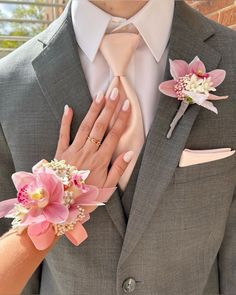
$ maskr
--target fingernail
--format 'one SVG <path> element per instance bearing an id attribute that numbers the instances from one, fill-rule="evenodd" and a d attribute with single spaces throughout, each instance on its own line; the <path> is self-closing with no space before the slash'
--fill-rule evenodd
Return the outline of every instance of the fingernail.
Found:
<path id="1" fill-rule="evenodd" d="M 69 111 L 69 107 L 70 106 L 66 105 L 64 107 L 64 114 L 67 115 Z"/>
<path id="2" fill-rule="evenodd" d="M 115 101 L 118 95 L 118 88 L 113 88 L 111 94 L 110 95 L 110 99 L 114 101 Z"/>
<path id="3" fill-rule="evenodd" d="M 126 99 L 123 104 L 122 109 L 123 111 L 127 111 L 129 109 L 130 103 L 128 99 Z"/>
<path id="4" fill-rule="evenodd" d="M 132 151 L 128 151 L 130 152 L 125 153 L 123 157 L 123 160 L 128 163 L 130 162 L 134 154 L 134 152 Z"/>
<path id="5" fill-rule="evenodd" d="M 97 94 L 95 101 L 96 99 L 96 103 L 100 104 L 99 103 L 103 100 L 103 98 L 104 95 L 102 91 L 99 91 Z"/>

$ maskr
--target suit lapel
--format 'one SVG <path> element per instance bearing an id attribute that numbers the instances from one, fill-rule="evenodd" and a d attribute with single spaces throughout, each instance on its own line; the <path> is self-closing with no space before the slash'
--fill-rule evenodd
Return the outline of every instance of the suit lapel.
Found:
<path id="1" fill-rule="evenodd" d="M 71 129 L 71 138 L 74 138 L 80 124 L 87 112 L 92 101 L 92 99 L 85 76 L 83 71 L 78 53 L 78 45 L 76 41 L 73 29 L 70 10 L 71 0 L 67 5 L 62 15 L 41 36 L 39 36 L 40 42 L 45 44 L 43 49 L 37 57 L 32 61 L 32 65 L 35 71 L 39 85 L 53 114 L 58 122 L 58 132 L 65 104 L 67 104 L 73 108 L 74 114 Z M 124 214 L 118 191 L 115 191 L 112 197 L 105 207 L 121 236 L 124 237 L 125 229 L 126 226 Z"/>
<path id="2" fill-rule="evenodd" d="M 60 18 L 60 22 L 53 23 L 54 29 L 50 34 L 50 38 L 46 33 L 39 39 L 47 45 L 43 50 L 32 62 L 40 87 L 46 99 L 48 104 L 57 120 L 59 125 L 61 120 L 65 104 L 67 104 L 73 108 L 74 114 L 71 134 L 73 139 L 81 121 L 85 115 L 90 105 L 92 100 L 83 72 L 79 58 L 77 44 L 74 35 L 71 20 L 71 16 L 69 6 L 70 2 Z"/>
<path id="3" fill-rule="evenodd" d="M 138 242 L 151 220 L 153 214 L 157 209 L 163 193 L 168 185 L 178 164 L 181 153 L 184 148 L 192 127 L 201 107 L 195 104 L 190 106 L 174 131 L 170 140 L 166 138 L 169 126 L 180 104 L 176 99 L 161 95 L 160 101 L 156 115 L 148 135 L 143 157 L 135 190 L 132 205 L 120 258 L 119 265 L 123 264 Z M 220 60 L 220 56 L 215 50 L 208 46 L 204 40 L 209 39 L 214 33 L 213 29 L 205 19 L 198 14 L 193 12 L 188 6 L 181 1 L 175 1 L 175 9 L 169 45 L 169 58 L 174 59 L 182 59 L 189 62 L 197 55 L 202 59 L 205 64 L 208 71 L 216 68 Z M 169 61 L 167 61 L 165 73 L 165 80 L 173 79 L 169 73 Z"/>

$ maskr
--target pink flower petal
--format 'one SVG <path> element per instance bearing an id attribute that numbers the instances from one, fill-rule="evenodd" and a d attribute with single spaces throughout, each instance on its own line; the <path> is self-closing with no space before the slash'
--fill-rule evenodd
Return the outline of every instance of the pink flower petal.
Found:
<path id="1" fill-rule="evenodd" d="M 216 87 L 220 85 L 224 80 L 226 75 L 226 71 L 225 70 L 217 69 L 215 70 L 214 70 L 208 73 L 208 74 L 211 78 L 211 80 L 213 83 L 213 87 Z"/>
<path id="2" fill-rule="evenodd" d="M 37 174 L 38 184 L 43 186 L 47 191 L 49 194 L 49 202 L 61 202 L 64 195 L 64 187 L 62 183 L 58 177 L 54 174 L 54 172 L 49 169 L 45 168 L 42 168 L 38 170 Z"/>
<path id="3" fill-rule="evenodd" d="M 52 203 L 43 208 L 43 213 L 47 220 L 48 221 L 52 223 L 59 223 L 63 222 L 68 218 L 69 212 L 68 208 L 67 208 L 63 205 L 59 203 Z"/>
<path id="4" fill-rule="evenodd" d="M 83 224 L 89 220 L 90 218 L 90 214 L 86 212 L 85 213 L 85 217 L 84 218 L 81 222 L 81 224 Z"/>
<path id="5" fill-rule="evenodd" d="M 65 223 L 69 223 L 73 222 L 76 218 L 78 214 L 78 209 L 77 207 L 72 205 L 69 210 L 69 215 Z M 84 207 L 83 209 L 85 210 L 84 215 L 85 213 L 85 218 L 84 218 L 82 223 L 86 222 L 90 218 L 89 213 L 97 208 L 97 206 L 96 206 L 92 208 L 94 209 L 92 211 L 91 209 L 92 207 Z"/>
<path id="6" fill-rule="evenodd" d="M 206 73 L 206 69 L 204 63 L 196 56 L 193 60 L 189 65 L 189 73 L 195 73 L 197 75 L 202 75 Z"/>
<path id="7" fill-rule="evenodd" d="M 86 214 L 88 214 L 92 212 L 97 209 L 97 206 L 86 206 L 82 207 L 85 211 Z"/>
<path id="8" fill-rule="evenodd" d="M 18 203 L 17 198 L 13 198 L 5 200 L 1 202 L 0 203 L 0 218 L 1 218 L 7 214 L 8 212 L 14 208 L 14 204 Z"/>
<path id="9" fill-rule="evenodd" d="M 28 227 L 28 234 L 33 235 L 39 235 L 45 232 L 48 228 L 50 224 L 48 221 L 42 221 L 44 222 L 30 224 Z"/>
<path id="10" fill-rule="evenodd" d="M 202 103 L 208 99 L 208 96 L 204 94 L 195 92 L 188 91 L 184 90 L 183 93 L 192 98 L 193 102 L 199 104 L 197 105 L 202 105 Z"/>
<path id="11" fill-rule="evenodd" d="M 20 172 L 13 173 L 11 177 L 15 186 L 18 192 L 18 189 L 19 191 L 21 187 L 25 185 L 35 181 L 35 176 L 31 173 L 26 172 L 22 171 L 18 171 Z"/>
<path id="12" fill-rule="evenodd" d="M 214 113 L 218 114 L 218 110 L 217 109 L 213 104 L 213 103 L 208 101 L 204 101 L 202 104 L 203 107 L 214 112 Z"/>
<path id="13" fill-rule="evenodd" d="M 208 100 L 219 100 L 226 99 L 229 97 L 227 96 L 220 96 L 214 95 L 210 93 L 208 97 Z"/>
<path id="14" fill-rule="evenodd" d="M 66 236 L 73 244 L 77 246 L 82 243 L 86 238 L 87 240 L 88 235 L 85 229 L 81 223 L 79 222 L 77 222 L 73 230 L 69 231 L 68 230 L 65 234 Z"/>
<path id="15" fill-rule="evenodd" d="M 86 200 L 82 201 L 78 203 L 80 206 L 104 206 L 105 204 L 101 202 L 95 201 L 86 202 Z"/>
<path id="16" fill-rule="evenodd" d="M 74 205 L 73 205 L 69 208 L 69 212 L 68 217 L 66 221 L 66 223 L 70 223 L 75 220 L 78 214 L 78 208 Z"/>
<path id="17" fill-rule="evenodd" d="M 169 59 L 170 65 L 170 72 L 174 80 L 176 80 L 181 77 L 186 76 L 184 75 L 188 74 L 189 68 L 188 63 L 186 61 L 182 60 L 173 60 Z"/>
<path id="18" fill-rule="evenodd" d="M 35 175 L 40 168 L 41 168 L 44 163 L 48 163 L 48 161 L 44 159 L 41 160 L 32 167 L 32 171 Z"/>
<path id="19" fill-rule="evenodd" d="M 176 85 L 176 81 L 174 80 L 170 80 L 162 82 L 159 86 L 159 90 L 164 94 L 171 97 L 177 97 L 176 92 L 174 90 L 174 86 Z"/>
<path id="20" fill-rule="evenodd" d="M 88 176 L 89 176 L 90 172 L 90 170 L 81 170 L 76 174 L 79 176 L 85 181 Z"/>
<path id="21" fill-rule="evenodd" d="M 38 208 L 32 208 L 26 215 L 22 221 L 21 224 L 23 226 L 28 225 L 34 223 L 39 223 L 45 221 L 46 219 L 44 215 L 41 213 L 43 212 L 42 209 Z"/>
<path id="22" fill-rule="evenodd" d="M 29 226 L 28 229 L 28 234 L 34 245 L 38 250 L 44 250 L 48 248 L 53 242 L 55 238 L 55 232 L 51 224 L 50 224 L 47 230 L 43 233 L 39 235 L 33 235 L 31 231 Z"/>
<path id="23" fill-rule="evenodd" d="M 95 201 L 97 198 L 99 193 L 99 189 L 95 186 L 89 185 L 85 185 L 85 188 L 89 190 L 85 193 L 83 193 L 77 197 L 74 198 L 75 202 L 79 204 L 80 204 L 81 201 L 88 203 L 92 201 Z"/>

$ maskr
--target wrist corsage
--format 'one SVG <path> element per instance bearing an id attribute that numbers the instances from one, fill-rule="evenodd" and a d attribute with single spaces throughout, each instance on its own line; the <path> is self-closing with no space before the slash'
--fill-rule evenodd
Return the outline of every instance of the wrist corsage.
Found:
<path id="1" fill-rule="evenodd" d="M 0 217 L 13 218 L 12 227 L 20 234 L 26 229 L 29 236 L 35 246 L 39 250 L 43 250 L 49 247 L 52 243 L 55 237 L 65 234 L 68 239 L 75 245 L 78 245 L 87 238 L 87 233 L 82 224 L 90 219 L 90 213 L 107 201 L 116 189 L 116 187 L 110 188 L 99 188 L 95 186 L 86 184 L 85 181 L 91 171 L 87 170 L 77 170 L 76 167 L 66 164 L 64 160 L 59 161 L 55 159 L 50 162 L 42 160 L 32 167 L 32 173 L 21 171 L 13 174 L 12 179 L 17 191 L 17 198 L 10 199 L 0 202 Z"/>

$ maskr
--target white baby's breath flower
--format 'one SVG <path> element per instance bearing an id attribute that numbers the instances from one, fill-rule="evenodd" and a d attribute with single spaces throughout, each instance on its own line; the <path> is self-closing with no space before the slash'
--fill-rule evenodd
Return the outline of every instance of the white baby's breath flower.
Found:
<path id="1" fill-rule="evenodd" d="M 197 92 L 202 82 L 202 79 L 200 79 L 194 74 L 193 74 L 190 79 L 190 80 L 187 81 L 187 86 L 186 84 L 185 90 L 193 92 Z"/>
<path id="2" fill-rule="evenodd" d="M 212 91 L 216 91 L 216 88 L 212 87 L 213 84 L 210 77 L 206 78 L 204 78 L 201 82 L 201 83 L 198 88 L 198 92 L 203 93 L 206 95 L 209 95 L 209 92 Z"/>
<path id="3" fill-rule="evenodd" d="M 216 91 L 216 90 L 213 86 L 212 88 L 213 82 L 211 81 L 211 77 L 205 78 L 207 77 L 202 78 L 204 79 L 197 77 L 194 73 L 188 81 L 187 82 L 187 86 L 186 84 L 185 90 L 190 92 L 197 93 L 204 93 L 205 95 L 209 95 L 209 92 L 212 91 Z"/>
<path id="4" fill-rule="evenodd" d="M 29 210 L 21 205 L 22 204 L 15 204 L 13 209 L 4 217 L 9 218 L 14 218 L 11 224 L 13 228 L 17 228 L 20 224 L 22 220 L 28 212 Z"/>

